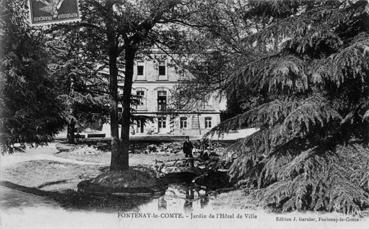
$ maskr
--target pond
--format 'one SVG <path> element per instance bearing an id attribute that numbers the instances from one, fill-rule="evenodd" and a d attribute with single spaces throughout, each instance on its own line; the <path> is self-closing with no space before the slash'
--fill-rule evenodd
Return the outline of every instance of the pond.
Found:
<path id="1" fill-rule="evenodd" d="M 177 183 L 175 184 L 169 184 L 165 194 L 159 197 L 155 197 L 148 203 L 142 205 L 138 207 L 140 211 L 153 210 L 181 211 L 188 212 L 195 210 L 206 209 L 212 197 L 207 190 L 199 187 L 195 185 L 187 183 Z"/>
<path id="2" fill-rule="evenodd" d="M 122 197 L 88 195 L 73 191 L 65 193 L 53 192 L 49 192 L 23 186 L 7 182 L 2 182 L 0 186 L 0 193 L 1 195 L 0 202 L 3 209 L 38 207 L 48 206 L 54 208 L 62 207 L 67 210 L 88 211 L 94 211 L 110 213 L 116 213 L 117 211 L 132 212 L 150 212 L 164 211 L 173 212 L 186 212 L 206 210 L 213 210 L 214 206 L 223 207 L 217 200 L 216 192 L 209 191 L 202 187 L 189 183 L 175 183 L 169 184 L 164 194 L 159 196 L 143 197 L 138 196 Z"/>

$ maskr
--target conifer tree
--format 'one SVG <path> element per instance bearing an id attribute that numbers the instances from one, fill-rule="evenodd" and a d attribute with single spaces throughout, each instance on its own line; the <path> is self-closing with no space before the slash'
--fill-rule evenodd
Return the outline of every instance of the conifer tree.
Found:
<path id="1" fill-rule="evenodd" d="M 48 66 L 48 58 L 50 58 L 47 48 L 44 44 L 46 40 L 44 35 L 40 30 L 30 27 L 27 23 L 27 17 L 26 2 L 14 0 L 2 0 L 0 10 L 0 22 L 1 26 L 0 35 L 1 44 L 0 55 L 0 88 L 1 92 L 0 105 L 1 116 L 0 119 L 1 144 L 4 150 L 12 153 L 15 143 L 23 145 L 26 143 L 37 144 L 42 144 L 51 141 L 54 135 L 60 131 L 65 124 L 64 120 L 64 106 L 57 96 L 54 78 L 50 77 Z"/>
<path id="2" fill-rule="evenodd" d="M 100 128 L 102 124 L 107 122 L 108 112 L 108 81 L 107 77 L 99 72 L 103 65 L 98 63 L 101 59 L 91 54 L 91 52 L 82 41 L 86 38 L 83 32 L 72 30 L 64 34 L 63 31 L 55 31 L 49 35 L 49 39 L 47 45 L 52 54 L 49 67 L 52 76 L 56 81 L 56 85 L 58 89 L 58 96 L 63 102 L 66 108 L 67 134 L 68 143 L 75 143 L 75 133 L 89 127 Z"/>
<path id="3" fill-rule="evenodd" d="M 258 132 L 238 142 L 230 149 L 236 157 L 232 162 L 230 172 L 242 185 L 255 188 L 255 194 L 263 204 L 282 211 L 301 210 L 337 211 L 347 213 L 356 213 L 369 206 L 369 166 L 369 151 L 367 146 L 369 138 L 369 77 L 369 32 L 368 1 L 265 1 L 251 3 L 252 7 L 247 16 L 251 18 L 262 13 L 264 18 L 269 15 L 273 23 L 246 38 L 244 42 L 257 44 L 256 48 L 268 51 L 266 55 L 246 63 L 229 78 L 228 90 L 239 92 L 246 91 L 249 95 L 264 98 L 250 109 L 221 124 L 217 129 L 225 130 L 242 125 L 260 128 Z"/>
<path id="4" fill-rule="evenodd" d="M 262 206 L 270 207 L 278 211 L 306 210 L 327 211 L 335 211 L 347 213 L 358 213 L 369 206 L 369 102 L 369 19 L 368 1 L 332 1 L 276 0 L 274 1 L 235 1 L 236 5 L 243 2 L 245 7 L 239 7 L 239 12 L 245 23 L 249 23 L 250 27 L 238 41 L 245 48 L 239 55 L 224 83 L 227 94 L 242 102 L 245 108 L 240 114 L 223 122 L 212 130 L 212 134 L 242 127 L 257 127 L 259 131 L 238 141 L 228 149 L 231 177 L 238 181 L 238 186 L 253 190 L 252 194 Z M 200 28 L 209 33 L 218 44 L 222 44 L 223 54 L 229 53 L 226 49 L 232 47 L 232 42 L 226 43 L 228 37 L 218 32 L 219 23 L 215 24 L 210 23 Z M 232 20 L 228 20 L 228 26 L 232 26 Z M 225 24 L 227 20 L 223 19 L 219 21 Z M 229 1 L 214 1 L 224 3 Z"/>

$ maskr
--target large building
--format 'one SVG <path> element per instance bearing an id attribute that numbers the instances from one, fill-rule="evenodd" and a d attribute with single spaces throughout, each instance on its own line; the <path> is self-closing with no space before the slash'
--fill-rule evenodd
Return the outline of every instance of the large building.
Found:
<path id="1" fill-rule="evenodd" d="M 225 101 L 222 102 L 214 96 L 206 100 L 200 102 L 188 109 L 176 109 L 171 98 L 173 91 L 178 84 L 189 76 L 178 70 L 178 66 L 174 65 L 172 59 L 167 55 L 160 53 L 153 53 L 152 56 L 143 58 L 135 62 L 134 73 L 133 94 L 140 98 L 140 102 L 137 106 L 134 113 L 135 117 L 148 117 L 144 120 L 136 120 L 134 125 L 131 126 L 131 135 L 151 135 L 200 136 L 204 134 L 210 129 L 220 122 L 220 111 L 225 108 Z"/>
<path id="2" fill-rule="evenodd" d="M 184 71 L 178 71 L 178 67 L 170 57 L 160 52 L 152 52 L 151 56 L 146 56 L 138 59 L 135 63 L 134 69 L 133 88 L 132 94 L 137 95 L 136 98 L 140 98 L 140 103 L 135 107 L 133 115 L 137 117 L 133 125 L 131 125 L 130 136 L 152 136 L 159 135 L 200 137 L 220 122 L 220 111 L 226 109 L 226 101 L 213 96 L 205 100 L 201 101 L 187 109 L 177 109 L 173 104 L 172 94 L 176 87 L 190 76 L 190 74 L 185 74 Z M 103 136 L 110 137 L 110 125 L 107 123 L 102 125 L 102 129 L 87 128 L 79 134 L 87 138 L 88 137 Z M 66 130 L 58 134 L 57 138 L 66 138 Z M 123 81 L 120 85 L 123 86 Z"/>

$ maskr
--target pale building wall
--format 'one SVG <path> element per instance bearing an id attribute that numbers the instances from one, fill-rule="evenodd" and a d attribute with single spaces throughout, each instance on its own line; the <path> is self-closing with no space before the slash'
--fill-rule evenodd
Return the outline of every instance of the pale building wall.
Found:
<path id="1" fill-rule="evenodd" d="M 184 111 L 174 110 L 174 113 L 162 112 L 158 111 L 158 91 L 165 91 L 167 95 L 167 107 L 173 107 L 170 103 L 171 90 L 173 90 L 180 80 L 189 76 L 178 72 L 173 61 L 166 55 L 157 52 L 150 57 L 138 58 L 135 62 L 132 94 L 136 94 L 139 91 L 143 91 L 144 95 L 141 105 L 137 106 L 134 116 L 148 116 L 153 118 L 153 122 L 147 121 L 143 127 L 144 131 L 142 133 L 140 127 L 135 124 L 131 126 L 131 136 L 162 135 L 189 136 L 202 136 L 213 127 L 220 123 L 220 111 L 225 109 L 225 100 L 220 100 L 214 96 L 210 97 L 205 108 L 196 108 Z M 110 124 L 105 124 L 102 131 L 108 137 L 110 137 Z M 180 122 L 180 117 L 187 117 L 187 127 L 181 129 Z M 165 117 L 165 128 L 159 128 L 158 121 L 158 117 Z M 211 118 L 211 127 L 205 128 L 205 118 Z M 160 65 L 165 66 L 165 75 L 159 75 L 159 71 Z M 142 75 L 137 74 L 139 70 L 138 66 L 141 66 Z"/>
<path id="2" fill-rule="evenodd" d="M 171 92 L 179 82 L 184 76 L 177 71 L 173 62 L 168 56 L 159 54 L 154 54 L 149 58 L 143 58 L 135 62 L 134 73 L 133 94 L 135 94 L 139 91 L 143 91 L 144 95 L 142 105 L 138 106 L 134 115 L 142 115 L 154 117 L 154 122 L 147 122 L 144 126 L 144 132 L 141 134 L 141 128 L 135 124 L 132 128 L 131 135 L 153 135 L 157 134 L 174 135 L 179 135 L 200 136 L 204 134 L 213 127 L 220 123 L 220 110 L 224 107 L 224 102 L 222 103 L 214 96 L 209 98 L 206 108 L 195 108 L 191 110 L 182 111 L 174 110 L 174 114 L 169 114 L 161 113 L 158 109 L 158 91 L 165 91 L 167 95 L 167 99 L 168 107 L 173 107 L 169 104 Z M 157 117 L 161 117 L 165 116 L 166 123 L 165 128 L 159 128 Z M 181 117 L 187 117 L 187 126 L 182 128 L 180 123 Z M 159 70 L 160 66 L 165 66 L 165 75 L 159 75 Z M 211 119 L 211 127 L 205 127 L 205 118 Z M 137 66 L 143 66 L 140 71 L 143 72 L 143 75 L 138 75 L 139 67 Z"/>

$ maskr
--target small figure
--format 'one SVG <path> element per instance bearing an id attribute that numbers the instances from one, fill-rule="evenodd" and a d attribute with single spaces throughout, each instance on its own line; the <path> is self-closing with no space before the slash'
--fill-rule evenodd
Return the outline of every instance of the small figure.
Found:
<path id="1" fill-rule="evenodd" d="M 185 155 L 186 158 L 189 158 L 189 160 L 191 167 L 194 167 L 194 163 L 192 151 L 193 149 L 193 145 L 189 139 L 188 135 L 186 139 L 186 140 L 183 144 L 183 151 Z"/>
<path id="2" fill-rule="evenodd" d="M 194 193 L 194 191 L 192 187 L 186 187 L 186 194 L 184 206 L 184 209 L 186 212 L 194 210 L 193 209 Z"/>
<path id="3" fill-rule="evenodd" d="M 208 193 L 206 190 L 204 191 L 205 193 L 200 196 L 200 206 L 201 208 L 205 208 L 208 204 L 209 202 L 209 198 Z"/>
<path id="4" fill-rule="evenodd" d="M 158 201 L 158 210 L 166 210 L 167 208 L 167 202 L 164 197 L 165 196 L 163 196 L 159 198 Z"/>

